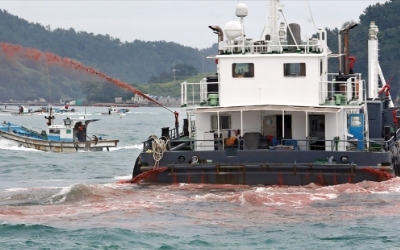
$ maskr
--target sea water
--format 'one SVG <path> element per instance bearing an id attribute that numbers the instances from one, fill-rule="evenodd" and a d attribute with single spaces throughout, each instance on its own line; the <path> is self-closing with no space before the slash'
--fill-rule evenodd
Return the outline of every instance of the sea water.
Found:
<path id="1" fill-rule="evenodd" d="M 79 114 L 56 115 L 55 123 L 59 123 L 68 116 L 85 116 L 100 120 L 89 125 L 89 135 L 96 135 L 104 138 L 120 140 L 118 148 L 100 152 L 81 152 L 65 154 L 43 152 L 24 148 L 0 140 L 0 249 L 7 249 L 400 249 L 399 229 L 400 223 L 400 177 L 384 182 L 366 182 L 333 186 L 319 186 L 312 184 L 300 187 L 184 184 L 171 185 L 119 184 L 120 180 L 130 179 L 134 162 L 142 148 L 142 143 L 151 135 L 161 136 L 161 127 L 173 127 L 175 121 L 173 113 L 163 108 L 147 107 L 132 108 L 126 115 L 99 115 L 108 108 L 90 107 L 77 107 Z M 47 125 L 43 115 L 15 116 L 0 113 L 0 119 L 40 131 Z M 179 109 L 180 121 L 186 116 Z"/>

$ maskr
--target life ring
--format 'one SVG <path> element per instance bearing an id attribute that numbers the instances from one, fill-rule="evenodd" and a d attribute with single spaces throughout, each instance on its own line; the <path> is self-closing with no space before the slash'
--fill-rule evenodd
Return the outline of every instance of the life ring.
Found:
<path id="1" fill-rule="evenodd" d="M 143 172 L 140 170 L 142 163 L 141 165 L 140 157 L 138 156 L 135 162 L 132 173 L 132 178 L 134 178 L 135 177 L 141 173 Z"/>
<path id="2" fill-rule="evenodd" d="M 341 156 L 340 158 L 340 162 L 344 164 L 348 164 L 350 161 L 349 157 L 347 156 Z"/>

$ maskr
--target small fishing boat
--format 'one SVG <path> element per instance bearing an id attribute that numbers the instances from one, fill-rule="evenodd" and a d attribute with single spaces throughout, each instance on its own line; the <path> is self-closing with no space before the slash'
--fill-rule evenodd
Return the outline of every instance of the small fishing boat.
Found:
<path id="1" fill-rule="evenodd" d="M 45 117 L 48 121 L 47 123 L 48 127 L 47 131 L 43 130 L 39 132 L 31 130 L 23 126 L 17 125 L 4 121 L 0 126 L 0 139 L 3 139 L 13 141 L 24 147 L 43 151 L 62 152 L 93 151 L 101 151 L 105 150 L 109 151 L 110 148 L 117 147 L 119 140 L 107 140 L 95 135 L 89 136 L 88 125 L 93 122 L 100 120 L 98 119 L 74 118 L 66 117 L 68 118 L 63 119 L 63 124 L 57 125 L 51 123 L 54 118 L 52 114 L 52 110 L 50 107 L 50 115 Z"/>
<path id="2" fill-rule="evenodd" d="M 13 110 L 11 109 L 9 110 L 5 109 L 4 112 L 8 112 L 12 115 L 31 115 L 33 114 L 32 109 L 26 107 L 22 105 L 20 105 L 17 110 Z"/>
<path id="3" fill-rule="evenodd" d="M 129 113 L 130 109 L 124 108 L 117 109 L 119 108 L 112 106 L 108 108 L 108 112 L 104 112 L 100 114 L 105 115 L 125 115 L 128 111 Z"/>
<path id="4" fill-rule="evenodd" d="M 378 27 L 371 21 L 368 33 L 368 82 L 363 79 L 361 73 L 354 73 L 355 58 L 349 55 L 349 31 L 358 25 L 350 22 L 340 33 L 339 51 L 335 55 L 328 47 L 326 30 L 318 30 L 318 37 L 302 40 L 300 25 L 294 23 L 278 22 L 278 17 L 285 13 L 278 0 L 270 0 L 268 7 L 269 16 L 260 40 L 254 40 L 246 35 L 244 25 L 248 10 L 246 5 L 238 3 L 235 14 L 241 21 L 229 21 L 223 29 L 218 26 L 208 26 L 218 35 L 217 74 L 207 77 L 198 83 L 181 83 L 181 104 L 187 116 L 183 121 L 183 130 L 180 134 L 178 115 L 175 111 L 175 128 L 162 127 L 160 137 L 150 136 L 143 144 L 143 149 L 135 161 L 131 182 L 236 184 L 255 185 L 306 185 L 312 183 L 328 185 L 366 181 L 384 181 L 400 174 L 399 142 L 400 136 L 397 109 L 391 100 L 389 83 L 385 79 L 379 65 L 378 52 Z M 328 58 L 339 64 L 339 72 L 328 72 Z"/>

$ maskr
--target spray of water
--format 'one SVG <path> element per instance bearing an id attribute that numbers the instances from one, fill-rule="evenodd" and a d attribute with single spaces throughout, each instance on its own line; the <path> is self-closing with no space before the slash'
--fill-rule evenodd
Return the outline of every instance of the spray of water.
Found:
<path id="1" fill-rule="evenodd" d="M 117 86 L 140 96 L 164 108 L 173 113 L 174 112 L 163 105 L 149 96 L 143 93 L 137 89 L 130 85 L 120 80 L 110 77 L 103 73 L 93 68 L 84 65 L 76 61 L 66 57 L 61 57 L 55 54 L 48 52 L 42 52 L 36 49 L 31 48 L 27 48 L 17 45 L 5 43 L 0 43 L 0 47 L 1 47 L 5 55 L 9 58 L 14 58 L 17 56 L 22 56 L 29 59 L 37 61 L 45 60 L 47 64 L 58 65 L 62 66 L 62 67 L 71 69 L 86 73 L 86 74 L 97 77 L 106 81 L 112 83 Z"/>

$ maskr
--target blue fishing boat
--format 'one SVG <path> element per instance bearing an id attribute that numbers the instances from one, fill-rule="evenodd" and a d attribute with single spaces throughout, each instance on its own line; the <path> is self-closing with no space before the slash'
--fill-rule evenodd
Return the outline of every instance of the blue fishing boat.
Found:
<path id="1" fill-rule="evenodd" d="M 368 40 L 368 82 L 358 73 L 354 72 L 355 58 L 349 54 L 349 31 L 358 25 L 350 22 L 339 34 L 339 50 L 335 55 L 328 47 L 326 30 L 319 30 L 317 36 L 302 40 L 300 24 L 287 23 L 283 15 L 283 7 L 278 0 L 269 0 L 268 17 L 260 40 L 247 37 L 244 29 L 248 12 L 247 5 L 239 3 L 236 9 L 237 20 L 228 22 L 225 27 L 209 26 L 218 36 L 218 52 L 215 58 L 218 73 L 205 78 L 198 83 L 181 83 L 181 104 L 186 113 L 181 131 L 177 114 L 174 128 L 163 127 L 159 137 L 153 135 L 144 141 L 142 151 L 136 159 L 131 182 L 174 183 L 194 183 L 264 185 L 305 185 L 311 183 L 330 185 L 366 181 L 384 181 L 400 174 L 398 115 L 390 96 L 389 85 L 380 69 L 378 57 L 378 26 L 372 21 L 366 36 Z M 339 72 L 329 72 L 328 64 L 329 58 L 339 65 Z M 279 16 L 283 21 L 278 23 Z"/>
<path id="2" fill-rule="evenodd" d="M 119 140 L 107 140 L 95 135 L 90 135 L 88 128 L 90 123 L 100 120 L 98 119 L 72 118 L 68 117 L 64 119 L 62 124 L 53 124 L 52 120 L 54 119 L 51 107 L 49 116 L 46 116 L 48 128 L 40 132 L 34 131 L 23 126 L 4 121 L 0 126 L 0 140 L 7 140 L 12 141 L 21 146 L 44 151 L 63 152 L 67 153 L 81 151 L 101 151 L 105 150 L 109 151 L 110 148 L 117 147 Z"/>

